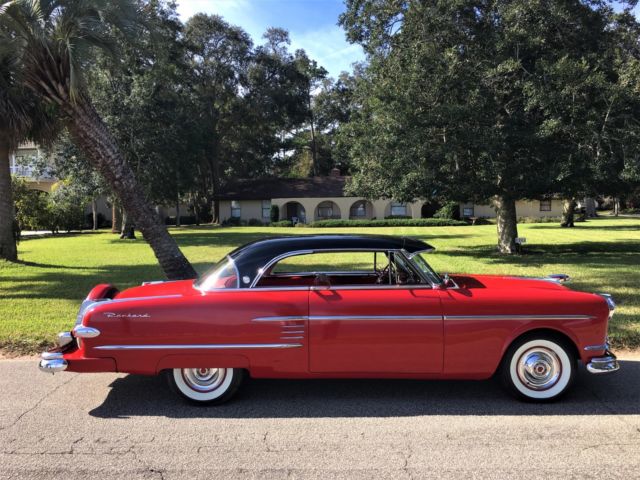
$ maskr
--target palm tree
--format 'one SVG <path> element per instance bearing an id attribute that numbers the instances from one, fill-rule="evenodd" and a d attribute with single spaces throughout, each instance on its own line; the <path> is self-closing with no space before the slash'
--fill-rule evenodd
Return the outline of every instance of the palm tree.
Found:
<path id="1" fill-rule="evenodd" d="M 16 39 L 14 52 L 24 70 L 24 85 L 40 98 L 57 107 L 74 142 L 118 196 L 124 208 L 132 217 L 137 227 L 150 245 L 167 277 L 171 279 L 193 278 L 197 275 L 145 197 L 130 166 L 125 161 L 113 137 L 94 107 L 83 80 L 83 73 L 91 65 L 95 48 L 113 52 L 116 41 L 116 31 L 130 38 L 138 27 L 139 13 L 131 0 L 15 0 L 0 2 L 0 22 Z"/>
<path id="2" fill-rule="evenodd" d="M 10 261 L 17 261 L 17 253 L 14 223 L 14 212 L 10 166 L 10 155 L 20 143 L 26 140 L 32 140 L 42 145 L 49 145 L 56 136 L 58 124 L 55 120 L 50 109 L 37 100 L 33 93 L 25 89 L 20 83 L 20 70 L 15 58 L 10 55 L 12 39 L 4 31 L 0 30 L 0 189 L 0 257 Z"/>

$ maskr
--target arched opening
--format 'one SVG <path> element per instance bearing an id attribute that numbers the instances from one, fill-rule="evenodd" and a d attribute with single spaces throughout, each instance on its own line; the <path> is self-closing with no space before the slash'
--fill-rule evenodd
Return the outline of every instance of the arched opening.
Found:
<path id="1" fill-rule="evenodd" d="M 319 203 L 315 210 L 315 220 L 340 219 L 341 217 L 341 213 L 339 208 L 337 204 L 332 201 L 324 201 Z"/>
<path id="2" fill-rule="evenodd" d="M 292 201 L 284 204 L 281 209 L 280 214 L 280 220 L 289 220 L 294 223 L 306 223 L 306 213 L 303 205 L 298 202 Z"/>
<path id="3" fill-rule="evenodd" d="M 439 202 L 435 201 L 427 201 L 422 205 L 421 210 L 421 218 L 432 218 L 434 215 L 442 206 Z"/>
<path id="4" fill-rule="evenodd" d="M 353 203 L 350 208 L 349 217 L 351 219 L 371 219 L 373 216 L 373 206 L 371 202 L 364 200 L 360 200 Z"/>

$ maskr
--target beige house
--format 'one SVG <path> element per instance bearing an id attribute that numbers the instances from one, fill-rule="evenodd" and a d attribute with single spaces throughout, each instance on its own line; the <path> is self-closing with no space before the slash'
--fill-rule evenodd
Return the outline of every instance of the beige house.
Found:
<path id="1" fill-rule="evenodd" d="M 10 162 L 10 169 L 11 175 L 24 178 L 27 184 L 30 189 L 43 191 L 49 193 L 56 181 L 58 180 L 46 174 L 38 174 L 35 169 L 31 164 L 33 158 L 43 155 L 39 148 L 33 143 L 26 143 L 19 146 L 17 150 L 11 155 Z"/>
<path id="2" fill-rule="evenodd" d="M 274 178 L 239 181 L 228 187 L 220 197 L 220 221 L 227 221 L 232 218 L 248 221 L 253 219 L 268 223 L 272 205 L 277 205 L 279 212 L 279 220 L 291 220 L 295 222 L 308 223 L 319 220 L 336 219 L 382 219 L 389 216 L 404 216 L 414 218 L 422 218 L 424 201 L 402 203 L 388 199 L 368 200 L 363 197 L 345 195 L 344 191 L 347 178 L 334 172 L 331 176 L 298 179 L 286 178 Z"/>
<path id="3" fill-rule="evenodd" d="M 539 218 L 544 217 L 558 217 L 562 216 L 564 200 L 556 198 L 548 198 L 550 199 L 532 200 L 520 200 L 516 201 L 516 214 L 518 218 L 523 217 Z M 460 203 L 460 214 L 461 218 L 468 218 L 472 217 L 479 218 L 495 218 L 496 214 L 495 209 L 490 205 L 486 204 Z"/>
<path id="4" fill-rule="evenodd" d="M 291 220 L 295 222 L 308 223 L 319 220 L 334 219 L 383 219 L 390 216 L 410 217 L 414 219 L 432 217 L 435 210 L 432 203 L 421 200 L 408 203 L 397 202 L 391 199 L 368 200 L 364 198 L 345 194 L 345 185 L 348 177 L 342 176 L 335 169 L 330 176 L 305 178 L 275 178 L 240 180 L 228 186 L 223 194 L 218 197 L 220 201 L 220 221 L 224 222 L 234 218 L 244 221 L 257 220 L 268 224 L 272 205 L 277 205 L 279 212 L 279 220 Z M 563 201 L 558 198 L 537 200 L 521 200 L 516 202 L 517 217 L 558 217 L 562 215 Z M 460 203 L 460 218 L 478 217 L 493 218 L 497 215 L 492 205 L 468 203 Z"/>

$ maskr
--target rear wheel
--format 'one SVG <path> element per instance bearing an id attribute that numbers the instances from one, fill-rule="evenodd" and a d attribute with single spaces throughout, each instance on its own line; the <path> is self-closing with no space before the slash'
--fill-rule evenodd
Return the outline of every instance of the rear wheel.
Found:
<path id="1" fill-rule="evenodd" d="M 572 350 L 566 342 L 551 336 L 528 336 L 512 344 L 506 353 L 502 363 L 501 372 L 502 381 L 509 392 L 520 399 L 538 402 L 548 402 L 559 398 L 569 389 L 574 380 L 576 368 L 576 360 L 573 355 Z"/>
<path id="2" fill-rule="evenodd" d="M 221 404 L 227 401 L 236 393 L 243 379 L 243 370 L 231 368 L 201 368 L 177 368 L 168 372 L 168 381 L 173 390 L 190 402 L 201 405 L 214 405 Z"/>

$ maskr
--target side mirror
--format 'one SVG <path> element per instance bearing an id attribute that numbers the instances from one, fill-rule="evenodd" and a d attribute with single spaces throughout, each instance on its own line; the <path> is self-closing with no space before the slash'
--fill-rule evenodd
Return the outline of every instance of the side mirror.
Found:
<path id="1" fill-rule="evenodd" d="M 443 284 L 442 282 L 441 287 L 442 289 L 453 288 L 457 288 L 458 286 L 455 282 L 455 281 L 451 279 L 448 273 L 444 273 L 442 279 L 443 277 Z"/>

